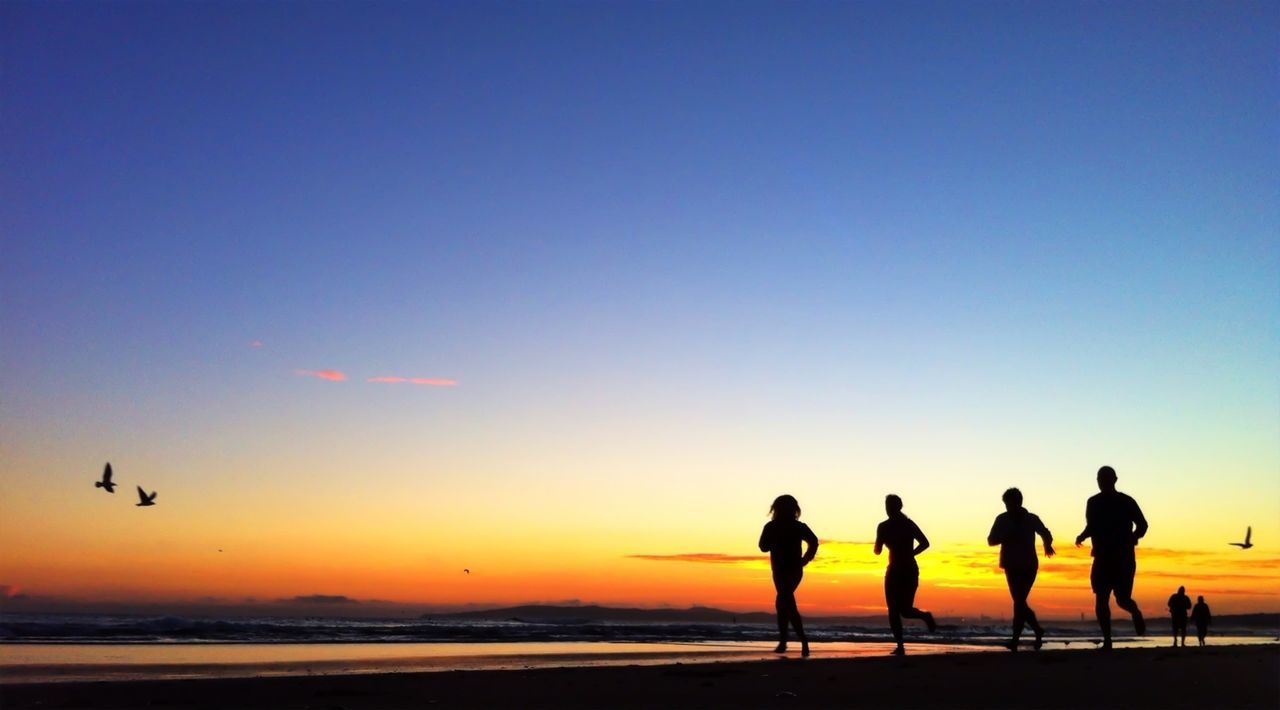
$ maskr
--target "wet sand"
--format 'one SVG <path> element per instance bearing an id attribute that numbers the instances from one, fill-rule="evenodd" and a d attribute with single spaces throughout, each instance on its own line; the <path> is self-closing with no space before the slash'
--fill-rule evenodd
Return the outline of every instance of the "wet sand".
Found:
<path id="1" fill-rule="evenodd" d="M 441 707 L 664 707 L 1134 708 L 1280 707 L 1280 645 L 1271 646 L 1117 650 L 1109 653 L 1093 650 L 959 654 L 890 658 L 743 661 L 646 666 L 594 667 L 230 679 L 167 680 L 0 685 L 0 706 L 7 708 L 257 708 L 368 709 Z"/>

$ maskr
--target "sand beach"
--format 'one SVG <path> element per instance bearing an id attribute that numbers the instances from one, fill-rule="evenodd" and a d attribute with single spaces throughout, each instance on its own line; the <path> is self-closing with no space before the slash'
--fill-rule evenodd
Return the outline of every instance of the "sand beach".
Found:
<path id="1" fill-rule="evenodd" d="M 1024 708 L 1274 708 L 1280 701 L 1280 645 L 1171 649 L 1134 649 L 1105 652 L 1090 649 L 1018 653 L 960 653 L 899 658 L 785 659 L 660 665 L 249 678 L 0 685 L 0 699 L 5 709 L 48 708 L 275 708 L 364 710 L 433 707 L 691 707 Z"/>

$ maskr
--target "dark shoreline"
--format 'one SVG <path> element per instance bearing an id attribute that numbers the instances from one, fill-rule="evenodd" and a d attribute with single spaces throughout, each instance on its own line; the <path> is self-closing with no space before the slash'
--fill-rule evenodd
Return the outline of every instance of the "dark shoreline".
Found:
<path id="1" fill-rule="evenodd" d="M 133 708 L 146 706 L 176 708 L 341 708 L 348 710 L 423 707 L 679 707 L 1118 708 L 1276 707 L 1280 702 L 1280 645 L 1176 649 L 1076 650 L 1013 654 L 979 653 L 890 658 L 782 660 L 639 666 L 257 678 L 0 685 L 0 704 L 5 708 Z"/>

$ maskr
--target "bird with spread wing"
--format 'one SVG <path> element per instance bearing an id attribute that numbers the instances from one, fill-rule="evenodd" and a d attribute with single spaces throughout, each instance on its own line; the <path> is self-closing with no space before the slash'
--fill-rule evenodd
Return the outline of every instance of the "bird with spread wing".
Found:
<path id="1" fill-rule="evenodd" d="M 1251 526 L 1248 525 L 1245 540 L 1242 544 L 1238 542 L 1228 543 L 1228 544 L 1233 546 L 1237 546 L 1243 549 L 1250 549 L 1253 545 L 1251 542 Z"/>
<path id="2" fill-rule="evenodd" d="M 113 472 L 110 462 L 105 465 L 101 480 L 95 482 L 95 487 L 101 488 L 105 489 L 108 493 L 114 493 L 115 484 L 112 480 Z"/>
<path id="3" fill-rule="evenodd" d="M 154 501 L 157 495 L 157 492 L 153 492 L 149 494 L 138 485 L 137 490 L 139 496 L 140 502 L 134 505 L 138 507 L 152 506 L 156 504 Z"/>

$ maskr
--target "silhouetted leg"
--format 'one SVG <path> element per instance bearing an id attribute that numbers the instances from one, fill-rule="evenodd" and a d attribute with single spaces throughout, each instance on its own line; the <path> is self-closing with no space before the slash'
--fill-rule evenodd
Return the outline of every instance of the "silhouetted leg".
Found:
<path id="1" fill-rule="evenodd" d="M 1026 618 L 1028 626 L 1033 630 L 1035 635 L 1034 648 L 1039 651 L 1043 643 L 1044 629 L 1039 623 L 1035 613 L 1028 605 L 1026 608 Z"/>
<path id="2" fill-rule="evenodd" d="M 900 610 L 899 614 L 903 618 L 908 618 L 921 619 L 925 624 L 930 633 L 936 632 L 937 624 L 931 612 L 913 607 L 909 607 L 911 608 Z"/>
<path id="3" fill-rule="evenodd" d="M 1025 603 L 1030 590 L 1027 571 L 1017 570 L 1006 569 L 1005 574 L 1008 587 L 1013 604 L 1012 631 L 1012 638 L 1009 649 L 1016 651 L 1021 634 L 1027 621 L 1029 609 Z"/>
<path id="4" fill-rule="evenodd" d="M 796 604 L 796 597 L 795 592 L 800 586 L 800 581 L 804 579 L 804 569 L 796 569 L 794 578 L 792 576 L 791 589 L 791 627 L 796 629 L 796 636 L 800 638 L 800 641 L 808 645 L 809 641 L 804 634 L 804 619 L 800 619 L 800 606 Z"/>
<path id="5" fill-rule="evenodd" d="M 775 602 L 779 640 L 775 652 L 785 652 L 788 639 L 787 634 L 793 612 L 797 614 L 794 593 L 799 583 L 799 577 L 795 572 L 788 570 L 775 570 L 773 576 L 774 583 L 777 594 Z"/>
<path id="6" fill-rule="evenodd" d="M 796 629 L 796 636 L 800 641 L 800 652 L 804 655 L 809 655 L 809 637 L 804 635 L 804 619 L 800 617 L 800 606 L 796 606 L 796 599 L 795 595 L 791 595 L 791 611 L 790 615 L 791 621 L 791 628 Z"/>
<path id="7" fill-rule="evenodd" d="M 914 601 L 919 582 L 916 570 L 910 570 L 909 573 L 903 574 L 897 583 L 899 595 L 898 602 L 899 607 L 898 612 L 901 618 L 911 618 L 924 620 L 931 633 L 936 630 L 936 624 L 931 613 L 914 607 Z"/>
<path id="8" fill-rule="evenodd" d="M 899 611 L 900 615 L 903 618 L 927 620 L 928 618 L 932 616 L 930 612 L 913 607 L 905 609 Z"/>
<path id="9" fill-rule="evenodd" d="M 1025 599 L 1015 601 L 1013 617 L 1012 623 L 1013 623 L 1011 647 L 1015 651 L 1018 644 L 1023 630 L 1029 621 L 1034 621 L 1034 615 L 1026 604 Z"/>
<path id="10" fill-rule="evenodd" d="M 1114 591 L 1117 605 L 1132 616 L 1136 635 L 1141 636 L 1145 635 L 1145 620 L 1132 595 L 1133 584 L 1136 571 L 1136 562 L 1130 549 L 1129 554 L 1117 561 L 1117 577 Z"/>
<path id="11" fill-rule="evenodd" d="M 1039 624 L 1038 619 L 1034 611 L 1029 605 L 1024 602 L 1024 616 L 1027 626 L 1033 630 L 1037 636 L 1042 636 L 1044 632 L 1043 627 Z"/>
<path id="12" fill-rule="evenodd" d="M 899 580 L 892 570 L 886 572 L 885 583 L 885 595 L 890 627 L 896 646 L 894 653 L 899 654 L 904 653 L 903 630 L 899 605 L 901 596 Z"/>
<path id="13" fill-rule="evenodd" d="M 810 652 L 807 637 L 804 630 L 802 618 L 795 604 L 793 596 L 793 606 L 791 614 L 791 619 L 792 625 L 802 645 L 802 656 L 808 656 Z"/>
<path id="14" fill-rule="evenodd" d="M 1016 651 L 1025 622 L 1023 604 L 1015 599 L 1012 621 L 1012 632 L 1011 649 Z"/>
<path id="15" fill-rule="evenodd" d="M 1019 584 L 1017 589 L 1021 603 L 1021 616 L 1026 626 L 1032 629 L 1035 634 L 1035 642 L 1034 646 L 1037 650 L 1042 646 L 1044 631 L 1043 627 L 1039 624 L 1037 616 L 1030 606 L 1028 600 L 1038 573 L 1037 567 L 1032 569 L 1019 571 L 1017 580 Z"/>
<path id="16" fill-rule="evenodd" d="M 1112 643 L 1111 630 L 1111 618 L 1109 598 L 1110 594 L 1095 594 L 1095 611 L 1097 619 L 1103 635 L 1104 643 L 1104 648 L 1110 648 Z"/>
<path id="17" fill-rule="evenodd" d="M 1035 631 L 1037 639 L 1037 649 L 1044 634 L 1044 629 L 1039 623 L 1035 613 L 1029 606 L 1025 600 L 1029 595 L 1034 585 L 1038 573 L 1038 569 L 1032 569 L 1027 583 L 1027 597 L 1024 599 L 1025 611 L 1028 625 Z"/>
<path id="18" fill-rule="evenodd" d="M 799 613 L 795 593 L 803 577 L 803 569 L 774 569 L 773 579 L 777 593 L 775 605 L 779 635 L 779 643 L 774 652 L 786 652 L 788 628 L 793 626 L 802 643 L 802 654 L 808 655 L 808 641 L 803 629 L 803 623 Z"/>
<path id="19" fill-rule="evenodd" d="M 1139 608 L 1134 600 L 1129 597 L 1121 598 L 1117 592 L 1116 602 L 1118 606 L 1127 612 L 1132 615 L 1135 628 L 1135 633 L 1140 636 L 1145 635 L 1145 620 Z"/>
<path id="20" fill-rule="evenodd" d="M 793 594 L 789 593 L 779 593 L 776 602 L 777 620 L 779 639 L 779 650 L 785 650 L 788 642 L 788 627 L 789 629 L 792 610 L 795 606 L 795 602 Z"/>
<path id="21" fill-rule="evenodd" d="M 1091 569 L 1091 574 L 1090 578 L 1092 590 L 1095 595 L 1095 614 L 1103 636 L 1103 649 L 1110 649 L 1112 645 L 1111 630 L 1110 596 L 1114 585 L 1112 578 L 1113 574 L 1107 558 L 1100 558 L 1095 556 Z"/>
<path id="22" fill-rule="evenodd" d="M 779 590 L 776 597 L 775 604 L 779 641 L 776 651 L 781 652 L 786 650 L 791 602 L 787 599 L 788 595 Z"/>
<path id="23" fill-rule="evenodd" d="M 890 607 L 888 613 L 891 632 L 897 648 L 897 652 L 901 653 L 904 648 L 903 632 L 903 628 L 900 611 L 895 607 Z"/>
<path id="24" fill-rule="evenodd" d="M 793 571 L 790 577 L 786 580 L 789 585 L 790 593 L 787 598 L 789 608 L 786 616 L 802 643 L 802 655 L 808 655 L 808 642 L 804 631 L 802 618 L 798 609 L 798 605 L 794 593 L 803 578 L 803 569 L 798 569 Z"/>

